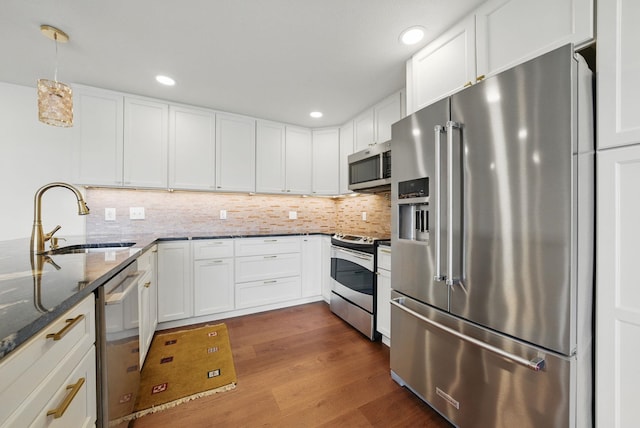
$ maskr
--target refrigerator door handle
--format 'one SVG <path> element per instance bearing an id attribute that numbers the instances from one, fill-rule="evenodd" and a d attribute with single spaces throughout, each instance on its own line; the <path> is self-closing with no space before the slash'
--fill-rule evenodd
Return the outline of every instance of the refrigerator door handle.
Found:
<path id="1" fill-rule="evenodd" d="M 465 341 L 513 362 L 523 366 L 531 370 L 538 372 L 545 368 L 545 360 L 542 358 L 535 358 L 530 360 L 508 352 L 472 337 L 466 335 L 430 319 L 415 311 L 409 308 L 403 304 L 404 297 L 390 299 L 390 303 L 394 306 L 402 310 L 428 324 L 444 332 L 454 336 L 461 340 Z"/>
<path id="2" fill-rule="evenodd" d="M 459 129 L 461 125 L 459 123 L 452 121 L 448 121 L 446 124 L 447 140 L 447 221 L 446 225 L 447 229 L 447 264 L 446 283 L 448 286 L 452 286 L 458 283 L 458 279 L 454 278 L 453 266 L 454 260 L 454 249 L 453 242 L 454 238 L 453 229 L 453 217 L 454 213 L 453 194 L 454 167 L 453 156 L 453 128 Z"/>
<path id="3" fill-rule="evenodd" d="M 433 279 L 435 281 L 443 281 L 447 278 L 442 274 L 441 270 L 441 190 L 440 186 L 441 178 L 440 164 L 441 160 L 441 153 L 440 149 L 441 139 L 441 135 L 444 129 L 441 125 L 436 125 L 434 128 L 435 152 L 435 214 L 434 223 L 435 231 L 434 235 L 435 255 L 435 273 Z"/>

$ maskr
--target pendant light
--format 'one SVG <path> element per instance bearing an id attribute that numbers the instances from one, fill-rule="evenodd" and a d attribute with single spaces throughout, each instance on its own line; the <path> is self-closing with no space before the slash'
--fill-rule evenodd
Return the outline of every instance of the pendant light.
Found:
<path id="1" fill-rule="evenodd" d="M 55 41 L 56 60 L 54 76 L 54 80 L 40 79 L 37 81 L 38 103 L 38 115 L 39 121 L 49 125 L 61 127 L 71 127 L 73 124 L 73 110 L 72 89 L 67 85 L 57 81 L 58 49 L 58 42 L 62 43 L 66 43 L 69 39 L 68 35 L 62 31 L 54 27 L 47 25 L 41 25 L 40 29 L 43 35 Z"/>

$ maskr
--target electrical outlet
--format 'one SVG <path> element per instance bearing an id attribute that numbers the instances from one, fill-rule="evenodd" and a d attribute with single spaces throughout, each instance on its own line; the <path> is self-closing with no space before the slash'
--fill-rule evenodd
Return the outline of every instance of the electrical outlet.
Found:
<path id="1" fill-rule="evenodd" d="M 105 208 L 105 221 L 115 221 L 116 219 L 116 209 L 114 208 Z"/>
<path id="2" fill-rule="evenodd" d="M 297 219 L 297 211 L 289 211 L 289 219 Z"/>
<path id="3" fill-rule="evenodd" d="M 140 220 L 145 219 L 145 212 L 144 207 L 130 207 L 130 219 L 135 220 Z"/>
<path id="4" fill-rule="evenodd" d="M 363 222 L 364 221 L 368 220 L 367 219 L 367 212 L 362 212 L 361 214 Z"/>
<path id="5" fill-rule="evenodd" d="M 227 211 L 225 210 L 220 210 L 219 214 L 219 218 L 222 220 L 226 220 L 227 218 Z"/>

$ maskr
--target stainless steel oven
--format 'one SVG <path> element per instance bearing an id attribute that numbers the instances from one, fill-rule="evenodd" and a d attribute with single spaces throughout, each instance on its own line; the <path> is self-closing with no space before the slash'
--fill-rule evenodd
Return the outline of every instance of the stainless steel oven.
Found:
<path id="1" fill-rule="evenodd" d="M 366 238 L 349 235 L 337 235 L 332 238 L 331 259 L 332 292 L 330 302 L 331 311 L 346 321 L 370 339 L 375 340 L 377 336 L 375 322 L 375 272 L 374 241 L 370 238 Z"/>

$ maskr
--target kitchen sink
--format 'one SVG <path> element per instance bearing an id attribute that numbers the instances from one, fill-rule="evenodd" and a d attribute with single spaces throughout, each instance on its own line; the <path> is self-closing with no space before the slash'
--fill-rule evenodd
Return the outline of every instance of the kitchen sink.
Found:
<path id="1" fill-rule="evenodd" d="M 135 242 L 117 242 L 115 243 L 97 243 L 73 245 L 62 247 L 45 252 L 46 255 L 59 255 L 68 254 L 87 253 L 104 252 L 122 250 L 135 245 Z"/>

